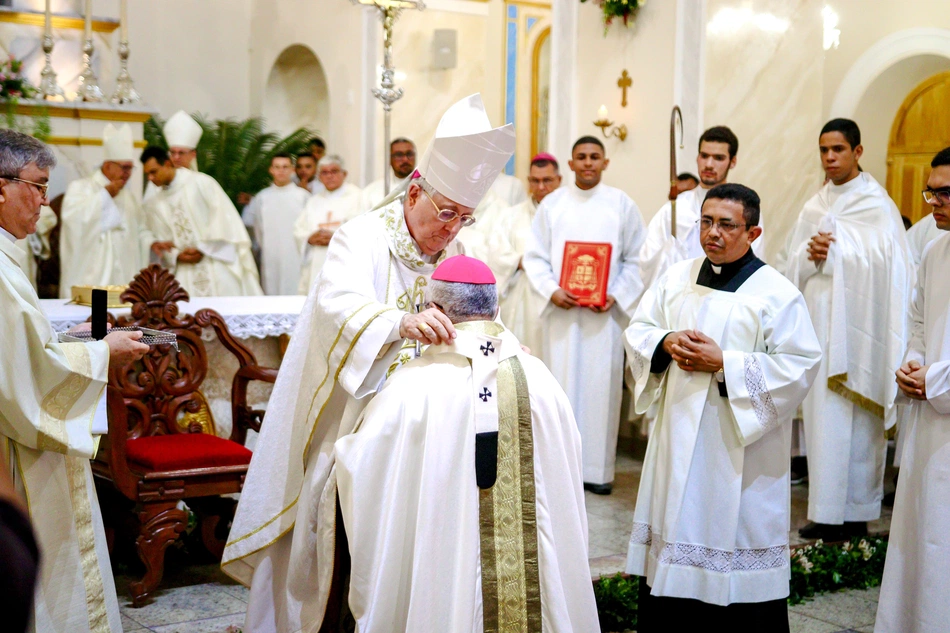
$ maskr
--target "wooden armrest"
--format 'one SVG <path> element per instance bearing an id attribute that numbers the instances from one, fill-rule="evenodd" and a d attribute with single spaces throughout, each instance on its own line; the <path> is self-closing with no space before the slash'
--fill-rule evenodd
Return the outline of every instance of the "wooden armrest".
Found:
<path id="1" fill-rule="evenodd" d="M 118 389 L 110 385 L 107 388 L 107 404 L 109 424 L 108 439 L 108 446 L 100 446 L 100 453 L 107 449 L 107 461 L 112 480 L 121 493 L 130 499 L 135 499 L 137 492 L 137 477 L 131 474 L 127 460 L 128 416 L 124 398 Z"/>

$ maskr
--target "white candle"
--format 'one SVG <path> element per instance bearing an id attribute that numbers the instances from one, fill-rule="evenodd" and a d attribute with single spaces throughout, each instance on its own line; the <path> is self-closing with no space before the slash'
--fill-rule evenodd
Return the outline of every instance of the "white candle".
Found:
<path id="1" fill-rule="evenodd" d="M 92 38 L 92 0 L 86 0 L 85 7 L 84 39 L 88 40 Z"/>
<path id="2" fill-rule="evenodd" d="M 45 20 L 44 24 L 45 30 L 45 35 L 50 36 L 50 38 L 52 34 L 51 17 L 51 4 L 52 0 L 46 0 L 45 5 Z"/>
<path id="3" fill-rule="evenodd" d="M 605 105 L 601 105 L 598 111 L 598 119 L 601 120 L 608 120 L 608 111 Z"/>
<path id="4" fill-rule="evenodd" d="M 120 7 L 120 22 L 121 32 L 120 41 L 128 42 L 128 27 L 127 4 L 127 0 L 121 0 Z"/>

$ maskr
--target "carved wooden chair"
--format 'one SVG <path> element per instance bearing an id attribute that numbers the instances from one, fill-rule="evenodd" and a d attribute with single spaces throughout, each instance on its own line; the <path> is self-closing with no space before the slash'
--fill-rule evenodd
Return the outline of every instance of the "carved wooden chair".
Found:
<path id="1" fill-rule="evenodd" d="M 187 513 L 177 507 L 184 500 L 197 517 L 202 544 L 219 559 L 225 547 L 217 526 L 225 528 L 233 515 L 234 501 L 219 496 L 241 491 L 252 453 L 243 446 L 248 428 L 259 431 L 264 411 L 252 410 L 246 403 L 248 383 L 256 380 L 274 383 L 278 370 L 258 366 L 253 353 L 231 336 L 221 315 L 207 308 L 192 315 L 179 316 L 176 301 L 188 301 L 188 294 L 168 271 L 155 263 L 139 273 L 121 299 L 133 305 L 131 315 L 115 320 L 117 326 L 133 325 L 176 332 L 179 352 L 168 346 L 156 347 L 139 362 L 110 369 L 108 393 L 109 435 L 103 439 L 92 470 L 98 478 L 111 482 L 121 495 L 134 504 L 138 531 L 135 548 L 147 571 L 142 579 L 129 584 L 134 606 L 141 606 L 162 580 L 165 549 L 182 535 L 187 526 Z M 207 405 L 199 389 L 207 373 L 208 360 L 201 334 L 203 327 L 212 327 L 220 343 L 238 359 L 239 367 L 232 384 L 232 406 L 233 428 L 229 440 L 205 433 L 197 415 Z"/>

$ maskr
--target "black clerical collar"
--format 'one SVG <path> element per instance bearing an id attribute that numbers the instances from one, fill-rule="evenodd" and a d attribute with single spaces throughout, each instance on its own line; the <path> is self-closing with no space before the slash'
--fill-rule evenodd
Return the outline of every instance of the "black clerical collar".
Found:
<path id="1" fill-rule="evenodd" d="M 766 264 L 755 256 L 751 248 L 738 260 L 719 266 L 713 265 L 707 257 L 702 264 L 696 283 L 699 285 L 727 292 L 734 292 L 757 270 Z"/>

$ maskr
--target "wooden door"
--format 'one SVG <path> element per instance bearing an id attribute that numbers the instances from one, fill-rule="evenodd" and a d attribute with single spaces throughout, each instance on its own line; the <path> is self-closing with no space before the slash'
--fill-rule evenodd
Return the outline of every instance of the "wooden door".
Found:
<path id="1" fill-rule="evenodd" d="M 943 72 L 927 79 L 910 92 L 899 109 L 892 126 L 888 149 L 887 190 L 901 212 L 913 222 L 930 213 L 930 208 L 923 200 L 921 192 L 925 187 L 930 170 L 930 162 L 935 154 L 944 148 L 950 146 L 950 117 L 947 113 L 950 108 L 950 72 Z"/>

